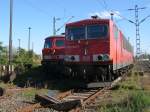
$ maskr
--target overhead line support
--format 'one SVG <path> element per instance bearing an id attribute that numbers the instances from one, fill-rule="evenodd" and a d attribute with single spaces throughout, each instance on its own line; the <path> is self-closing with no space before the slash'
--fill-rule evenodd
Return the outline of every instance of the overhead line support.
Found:
<path id="1" fill-rule="evenodd" d="M 136 4 L 134 9 L 127 9 L 131 11 L 133 11 L 131 10 L 135 11 L 135 22 L 134 22 L 130 20 L 128 21 L 135 24 L 136 28 L 136 56 L 139 57 L 141 51 L 140 50 L 141 43 L 140 42 L 140 32 L 139 34 L 140 30 L 140 27 L 139 29 L 140 23 L 141 23 L 145 21 L 148 17 L 143 19 L 141 19 L 143 20 L 139 22 L 139 18 L 138 11 L 142 9 L 145 9 L 146 7 L 139 8 L 138 5 L 137 6 Z"/>

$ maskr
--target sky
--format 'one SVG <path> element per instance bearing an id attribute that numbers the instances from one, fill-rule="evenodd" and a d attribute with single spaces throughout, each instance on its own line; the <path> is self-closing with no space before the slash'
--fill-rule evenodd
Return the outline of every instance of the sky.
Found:
<path id="1" fill-rule="evenodd" d="M 90 18 L 91 14 L 92 15 L 98 14 L 101 18 L 110 18 L 109 13 L 107 13 L 111 11 L 115 12 L 114 19 L 115 22 L 119 28 L 129 40 L 135 48 L 135 25 L 131 23 L 129 23 L 126 19 L 130 20 L 135 21 L 135 15 L 134 11 L 128 11 L 129 8 L 134 8 L 136 4 L 139 7 L 145 7 L 147 8 L 143 10 L 139 10 L 139 20 L 141 20 L 147 16 L 150 15 L 150 0 L 12 0 L 14 1 L 13 6 L 13 31 L 12 35 L 13 41 L 13 46 L 17 48 L 19 45 L 18 39 L 21 39 L 21 47 L 25 49 L 28 49 L 28 28 L 31 27 L 31 49 L 33 43 L 34 52 L 38 53 L 36 54 L 41 54 L 45 38 L 51 35 L 53 35 L 53 17 L 59 18 L 61 19 L 56 21 L 56 29 L 60 28 L 62 26 L 73 16 L 75 16 L 68 22 L 72 22 L 84 19 Z M 9 4 L 10 0 L 0 0 L 0 42 L 3 42 L 3 45 L 8 46 L 9 38 Z M 149 37 L 150 27 L 150 18 L 149 16 L 140 26 L 141 48 L 142 52 L 145 52 L 150 53 L 150 41 Z M 65 31 L 65 27 L 64 27 L 56 34 L 60 34 Z M 121 15 L 121 17 L 119 16 L 117 15 Z"/>

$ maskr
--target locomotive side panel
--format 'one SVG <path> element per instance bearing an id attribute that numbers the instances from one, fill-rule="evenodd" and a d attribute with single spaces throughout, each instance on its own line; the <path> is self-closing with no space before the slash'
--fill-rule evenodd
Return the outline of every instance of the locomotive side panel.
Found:
<path id="1" fill-rule="evenodd" d="M 112 22 L 110 26 L 111 30 L 110 43 L 110 54 L 113 60 L 113 70 L 115 71 L 117 70 L 125 67 L 128 66 L 133 63 L 133 58 L 132 47 L 131 45 L 126 39 L 120 30 L 119 30 Z"/>
<path id="2" fill-rule="evenodd" d="M 112 20 L 110 23 L 111 32 L 109 33 L 111 33 L 110 38 L 110 50 L 111 52 L 110 53 L 112 57 L 113 61 L 113 70 L 116 70 L 122 68 L 123 64 L 122 66 L 123 61 L 122 58 L 123 58 L 122 55 L 123 54 L 122 47 L 122 40 L 120 35 L 120 31 L 119 30 L 115 24 L 113 24 Z"/>

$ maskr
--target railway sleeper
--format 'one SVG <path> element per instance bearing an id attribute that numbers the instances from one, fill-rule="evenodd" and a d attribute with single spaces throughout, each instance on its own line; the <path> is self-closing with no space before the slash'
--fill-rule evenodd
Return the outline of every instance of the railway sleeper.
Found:
<path id="1" fill-rule="evenodd" d="M 49 96 L 43 95 L 36 95 L 35 98 L 36 102 L 40 102 L 40 105 L 43 105 L 41 106 L 51 108 L 58 111 L 68 111 L 74 108 L 78 107 L 82 107 L 82 103 L 81 99 L 76 99 L 78 100 L 74 99 L 70 99 L 69 97 L 69 100 L 66 96 L 66 101 L 62 101 L 58 100 L 55 98 Z"/>

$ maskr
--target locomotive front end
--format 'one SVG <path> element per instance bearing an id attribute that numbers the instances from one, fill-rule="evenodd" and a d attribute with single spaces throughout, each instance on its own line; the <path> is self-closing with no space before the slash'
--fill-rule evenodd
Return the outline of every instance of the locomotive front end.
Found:
<path id="1" fill-rule="evenodd" d="M 50 77 L 51 75 L 54 76 L 60 73 L 61 69 L 63 65 L 64 57 L 64 48 L 65 50 L 64 46 L 65 40 L 64 36 L 52 36 L 45 39 L 44 47 L 42 51 L 42 55 L 43 57 L 42 61 L 42 65 L 44 69 L 44 71 L 45 71 L 49 74 L 51 74 Z"/>
<path id="2" fill-rule="evenodd" d="M 85 20 L 68 24 L 66 26 L 66 32 L 65 51 L 65 56 L 64 58 L 66 67 L 65 70 L 73 77 L 78 77 L 86 79 L 94 79 L 98 80 L 104 78 L 101 74 L 105 74 L 106 70 L 111 63 L 110 50 L 109 41 L 110 43 L 109 34 L 109 20 L 93 19 L 87 19 L 89 20 Z"/>

